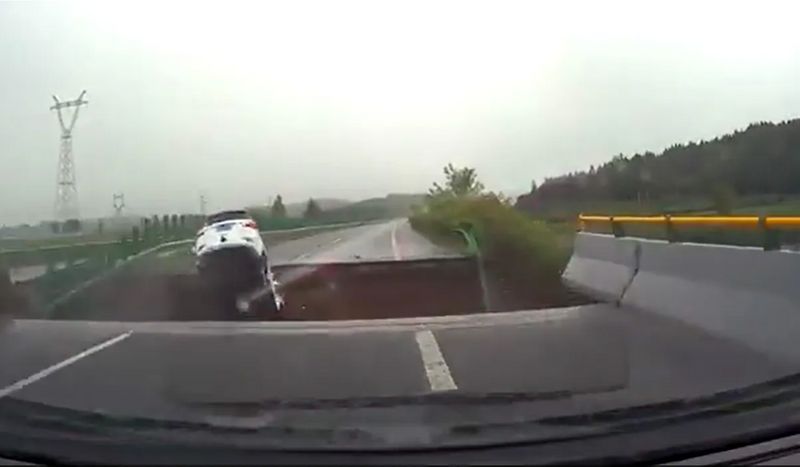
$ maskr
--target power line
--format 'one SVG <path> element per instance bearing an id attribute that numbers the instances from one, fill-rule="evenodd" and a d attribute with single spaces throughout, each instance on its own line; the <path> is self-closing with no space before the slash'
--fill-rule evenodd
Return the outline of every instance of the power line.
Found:
<path id="1" fill-rule="evenodd" d="M 200 204 L 201 214 L 205 216 L 206 215 L 207 203 L 207 199 L 205 195 L 206 194 L 201 194 L 200 197 Z"/>
<path id="2" fill-rule="evenodd" d="M 115 212 L 115 216 L 121 216 L 123 211 L 125 207 L 125 197 L 124 193 L 114 193 L 113 196 L 113 205 Z"/>
<path id="3" fill-rule="evenodd" d="M 76 100 L 61 102 L 56 96 L 52 96 L 55 103 L 50 109 L 56 110 L 61 131 L 61 142 L 58 163 L 56 192 L 55 211 L 56 218 L 63 221 L 79 218 L 79 211 L 75 168 L 72 147 L 72 132 L 78 117 L 80 107 L 89 103 L 84 98 L 86 91 L 84 90 Z M 67 125 L 62 114 L 62 109 L 75 108 Z"/>

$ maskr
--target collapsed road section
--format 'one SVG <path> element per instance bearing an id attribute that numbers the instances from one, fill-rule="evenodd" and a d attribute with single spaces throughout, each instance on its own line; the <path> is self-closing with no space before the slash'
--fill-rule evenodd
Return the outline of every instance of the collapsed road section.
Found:
<path id="1" fill-rule="evenodd" d="M 34 281 L 9 285 L 17 299 L 8 301 L 6 308 L 18 318 L 109 321 L 178 321 L 293 320 L 312 321 L 440 316 L 550 308 L 583 304 L 593 301 L 566 288 L 557 280 L 542 283 L 532 276 L 530 268 L 517 269 L 464 255 L 456 249 L 434 244 L 411 228 L 407 220 L 397 219 L 384 222 L 341 228 L 289 240 L 266 239 L 273 275 L 279 284 L 275 289 L 285 302 L 279 313 L 260 306 L 246 306 L 248 313 L 241 313 L 241 302 L 216 284 L 197 275 L 194 258 L 187 249 L 178 248 L 139 258 L 127 267 L 121 267 L 54 300 L 44 301 Z M 234 268 L 230 273 L 233 280 L 238 271 Z"/>
<path id="2" fill-rule="evenodd" d="M 242 314 L 228 297 L 204 283 L 194 273 L 122 274 L 94 284 L 52 310 L 47 318 L 56 319 L 106 321 L 199 321 L 268 320 L 330 320 L 375 319 L 456 315 L 510 310 L 502 306 L 487 307 L 487 285 L 481 283 L 478 260 L 472 256 L 421 260 L 324 263 L 292 263 L 272 267 L 286 303 L 280 312 Z M 503 293 L 515 295 L 514 303 L 520 310 L 581 304 L 590 300 L 565 288 L 559 295 L 561 303 L 552 303 L 553 290 L 546 291 L 547 300 L 538 300 L 534 283 Z M 31 317 L 41 314 L 31 313 Z"/>

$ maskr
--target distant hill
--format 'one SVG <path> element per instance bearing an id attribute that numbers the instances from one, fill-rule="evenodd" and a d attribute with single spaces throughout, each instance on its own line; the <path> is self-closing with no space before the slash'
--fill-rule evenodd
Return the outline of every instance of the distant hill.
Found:
<path id="1" fill-rule="evenodd" d="M 336 209 L 352 204 L 352 201 L 332 198 L 314 198 L 323 210 Z M 302 217 L 305 211 L 308 200 L 300 202 L 286 203 L 285 205 L 288 217 Z M 257 215 L 263 215 L 268 216 L 270 212 L 270 206 L 263 205 L 261 206 L 252 206 L 245 208 L 250 212 Z"/>
<path id="2" fill-rule="evenodd" d="M 341 221 L 359 221 L 384 219 L 409 216 L 413 206 L 422 204 L 425 198 L 425 194 L 390 194 L 382 198 L 373 198 L 364 200 L 334 209 L 326 210 L 323 213 L 323 217 L 328 220 Z"/>
<path id="3" fill-rule="evenodd" d="M 381 198 L 372 198 L 356 202 L 352 202 L 340 199 L 314 198 L 318 202 L 322 209 L 321 221 L 331 222 L 345 222 L 374 220 L 408 216 L 411 212 L 412 206 L 423 204 L 425 194 L 390 194 Z M 298 218 L 303 216 L 307 201 L 286 204 L 288 216 Z M 269 208 L 265 206 L 256 206 L 247 208 L 253 215 L 269 217 Z"/>
<path id="4" fill-rule="evenodd" d="M 635 204 L 661 204 L 670 199 L 700 199 L 718 206 L 719 211 L 735 197 L 741 195 L 800 194 L 800 118 L 775 124 L 767 122 L 751 124 L 747 128 L 706 141 L 676 144 L 657 154 L 650 152 L 628 156 L 620 154 L 600 166 L 591 166 L 586 170 L 548 179 L 534 192 L 518 197 L 517 207 L 533 214 L 542 214 L 568 203 L 575 212 L 590 212 L 592 203 L 613 201 Z"/>
<path id="5" fill-rule="evenodd" d="M 352 201 L 332 198 L 319 198 L 321 199 L 314 198 L 323 211 L 340 208 L 349 205 L 353 204 Z M 291 217 L 301 217 L 305 211 L 308 200 L 286 204 L 287 214 Z"/>

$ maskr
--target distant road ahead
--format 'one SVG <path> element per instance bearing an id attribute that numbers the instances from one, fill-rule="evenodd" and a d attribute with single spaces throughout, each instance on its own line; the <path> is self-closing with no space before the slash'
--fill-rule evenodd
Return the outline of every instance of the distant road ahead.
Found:
<path id="1" fill-rule="evenodd" d="M 291 400 L 299 404 L 355 398 L 410 397 L 434 393 L 470 395 L 519 393 L 534 396 L 523 406 L 505 401 L 485 411 L 474 405 L 471 416 L 488 423 L 597 411 L 680 398 L 694 398 L 795 373 L 798 362 L 781 360 L 677 321 L 611 304 L 602 303 L 568 308 L 397 321 L 246 323 L 204 322 L 163 322 L 148 307 L 131 306 L 126 311 L 139 313 L 139 322 L 118 321 L 96 322 L 28 320 L 0 323 L 0 404 L 11 400 L 126 417 L 200 421 L 204 423 L 258 423 L 340 427 L 345 412 L 304 411 L 305 421 L 289 413 L 284 420 L 271 409 Z M 408 259 L 454 255 L 415 234 L 403 219 L 321 234 L 272 246 L 275 264 Z M 398 426 L 433 419 L 427 411 L 401 407 L 385 418 L 350 419 L 351 426 L 394 423 Z M 447 416 L 458 422 L 463 407 L 443 406 Z"/>
<path id="2" fill-rule="evenodd" d="M 407 219 L 396 219 L 387 221 L 335 230 L 272 244 L 267 239 L 268 253 L 273 266 L 307 263 L 354 262 L 385 261 L 456 257 L 461 256 L 458 252 L 436 245 L 412 229 Z M 138 260 L 137 265 L 133 270 L 138 274 L 169 273 L 190 273 L 194 271 L 194 258 L 189 252 L 189 246 L 181 245 Z"/>
<path id="3" fill-rule="evenodd" d="M 412 229 L 407 219 L 398 219 L 385 222 L 343 229 L 294 240 L 272 246 L 269 251 L 273 265 L 303 263 L 356 262 L 390 260 L 402 260 L 451 257 L 460 255 L 456 252 L 434 244 Z"/>

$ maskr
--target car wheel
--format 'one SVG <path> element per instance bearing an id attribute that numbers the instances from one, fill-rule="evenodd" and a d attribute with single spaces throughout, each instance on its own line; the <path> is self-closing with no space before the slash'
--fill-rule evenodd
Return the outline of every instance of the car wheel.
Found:
<path id="1" fill-rule="evenodd" d="M 252 315 L 254 318 L 260 321 L 268 321 L 281 319 L 280 309 L 277 304 L 274 292 L 270 292 L 255 299 L 251 305 Z"/>

